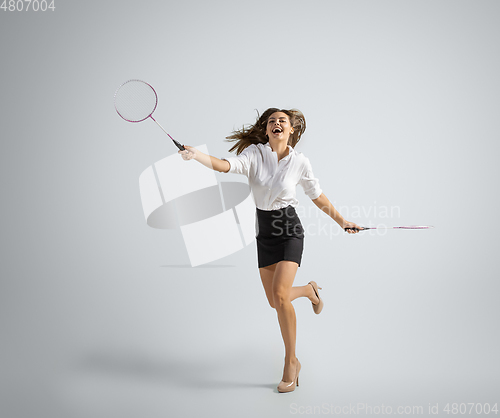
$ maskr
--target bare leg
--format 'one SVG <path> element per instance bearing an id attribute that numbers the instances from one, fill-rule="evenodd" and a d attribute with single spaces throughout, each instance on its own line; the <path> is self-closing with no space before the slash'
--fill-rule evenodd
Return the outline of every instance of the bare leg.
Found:
<path id="1" fill-rule="evenodd" d="M 296 339 L 296 320 L 295 311 L 291 302 L 290 295 L 298 264 L 290 261 L 280 261 L 276 267 L 273 279 L 272 290 L 274 301 L 274 305 L 277 312 L 278 319 L 285 348 L 285 365 L 282 380 L 288 382 L 293 381 L 295 377 L 297 361 L 295 353 Z"/>
<path id="2" fill-rule="evenodd" d="M 277 263 L 273 264 L 273 265 L 265 267 L 259 269 L 260 274 L 263 285 L 269 304 L 272 308 L 275 308 L 273 295 L 272 291 L 272 287 L 274 275 L 276 269 Z"/>
<path id="3" fill-rule="evenodd" d="M 277 263 L 273 264 L 273 265 L 265 267 L 259 269 L 261 278 L 263 285 L 269 304 L 272 308 L 275 308 L 274 302 L 274 298 L 272 288 L 273 280 L 276 269 Z M 303 286 L 296 286 L 291 288 L 290 293 L 290 302 L 300 297 L 307 297 L 311 302 L 315 304 L 319 302 L 319 300 L 311 285 L 308 284 Z"/>
<path id="4" fill-rule="evenodd" d="M 295 311 L 291 301 L 299 297 L 308 297 L 314 304 L 319 301 L 311 285 L 292 287 L 296 272 L 298 267 L 297 263 L 289 261 L 281 261 L 281 262 L 259 269 L 266 296 L 271 307 L 276 309 L 278 315 L 278 319 L 285 347 L 285 365 L 282 380 L 286 382 L 293 381 L 296 372 L 297 360 L 295 355 L 296 335 L 296 322 Z"/>
<path id="5" fill-rule="evenodd" d="M 308 297 L 312 303 L 316 304 L 320 301 L 313 289 L 311 285 L 308 284 L 304 286 L 300 286 L 292 287 L 292 288 L 290 292 L 290 300 L 292 301 L 299 297 Z"/>

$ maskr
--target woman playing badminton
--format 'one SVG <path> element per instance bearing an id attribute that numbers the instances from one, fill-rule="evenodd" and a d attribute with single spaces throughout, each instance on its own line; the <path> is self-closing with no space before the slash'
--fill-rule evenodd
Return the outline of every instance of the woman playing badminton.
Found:
<path id="1" fill-rule="evenodd" d="M 190 146 L 184 145 L 185 150 L 179 152 L 184 160 L 194 159 L 208 167 L 220 172 L 230 172 L 247 176 L 256 207 L 256 235 L 259 272 L 270 306 L 276 310 L 285 349 L 285 361 L 282 379 L 278 386 L 278 392 L 292 392 L 298 384 L 298 377 L 301 366 L 295 352 L 296 342 L 296 320 L 295 311 L 291 302 L 298 297 L 307 297 L 312 303 L 314 312 L 319 315 L 323 306 L 323 302 L 318 293 L 320 288 L 313 280 L 303 286 L 292 287 L 297 270 L 300 265 L 303 251 L 304 230 L 295 210 L 298 203 L 296 196 L 296 185 L 300 184 L 309 198 L 323 211 L 349 233 L 357 233 L 362 228 L 351 222 L 346 221 L 333 206 L 320 188 L 318 179 L 314 177 L 309 160 L 301 153 L 297 153 L 294 148 L 304 132 L 306 126 L 303 114 L 297 110 L 283 110 L 272 108 L 265 111 L 252 126 L 234 132 L 226 139 L 236 142 L 230 151 L 236 150 L 236 156 L 220 159 L 203 153 Z"/>

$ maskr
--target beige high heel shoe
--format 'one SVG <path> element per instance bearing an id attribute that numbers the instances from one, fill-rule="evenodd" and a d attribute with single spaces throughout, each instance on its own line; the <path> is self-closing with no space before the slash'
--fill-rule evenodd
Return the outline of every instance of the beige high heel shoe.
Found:
<path id="1" fill-rule="evenodd" d="M 320 297 L 318 291 L 318 289 L 323 289 L 317 285 L 316 282 L 312 281 L 311 281 L 307 284 L 309 284 L 312 286 L 315 293 L 319 300 L 320 301 L 316 304 L 312 303 L 312 306 L 315 313 L 318 314 L 322 311 L 323 307 L 324 304 L 322 299 Z"/>
<path id="2" fill-rule="evenodd" d="M 300 363 L 297 358 L 296 374 L 295 379 L 291 382 L 286 382 L 282 380 L 277 387 L 278 392 L 282 393 L 291 392 L 295 390 L 295 388 L 299 386 L 298 382 L 298 378 L 301 367 Z"/>

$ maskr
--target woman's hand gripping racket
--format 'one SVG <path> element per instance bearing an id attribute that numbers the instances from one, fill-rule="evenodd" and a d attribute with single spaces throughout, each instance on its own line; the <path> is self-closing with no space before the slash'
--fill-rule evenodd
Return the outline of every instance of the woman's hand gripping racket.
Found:
<path id="1" fill-rule="evenodd" d="M 354 234 L 359 232 L 361 231 L 363 227 L 361 227 L 354 223 L 353 222 L 345 221 L 344 224 L 344 228 L 343 226 L 344 231 L 350 234 Z"/>
<path id="2" fill-rule="evenodd" d="M 198 150 L 197 149 L 191 146 L 185 145 L 184 144 L 185 150 L 179 150 L 178 152 L 185 161 L 191 160 L 192 159 L 196 159 L 196 158 L 199 154 Z M 212 168 L 211 164 L 209 168 Z"/>
<path id="3" fill-rule="evenodd" d="M 185 147 L 177 141 L 154 119 L 152 115 L 156 108 L 158 102 L 158 98 L 156 93 L 152 86 L 145 82 L 140 80 L 128 80 L 117 89 L 114 99 L 115 108 L 120 117 L 129 122 L 137 123 L 150 118 L 170 137 L 179 150 L 185 151 Z"/>

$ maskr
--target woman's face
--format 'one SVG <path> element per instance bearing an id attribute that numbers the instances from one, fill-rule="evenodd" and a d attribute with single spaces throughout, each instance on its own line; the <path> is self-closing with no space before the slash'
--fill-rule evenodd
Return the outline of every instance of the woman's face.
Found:
<path id="1" fill-rule="evenodd" d="M 266 133 L 270 139 L 282 139 L 288 141 L 289 136 L 293 133 L 293 128 L 291 125 L 290 120 L 288 115 L 282 112 L 276 112 L 271 114 L 267 122 Z"/>

